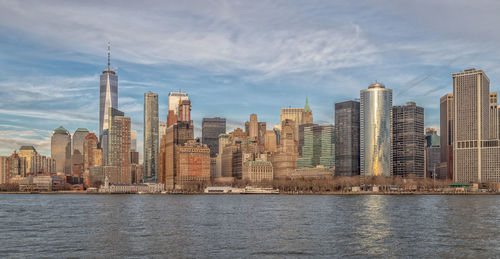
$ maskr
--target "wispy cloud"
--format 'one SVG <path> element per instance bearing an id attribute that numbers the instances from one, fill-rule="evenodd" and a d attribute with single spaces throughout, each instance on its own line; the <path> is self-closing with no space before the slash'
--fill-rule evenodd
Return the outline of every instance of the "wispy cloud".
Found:
<path id="1" fill-rule="evenodd" d="M 333 123 L 333 103 L 358 98 L 359 91 L 378 79 L 394 91 L 394 104 L 400 104 L 411 100 L 426 108 L 426 125 L 438 125 L 439 96 L 451 90 L 450 73 L 475 66 L 486 70 L 494 87 L 500 76 L 498 62 L 500 33 L 495 26 L 500 23 L 497 13 L 500 5 L 497 1 L 413 1 L 397 2 L 385 0 L 365 1 L 261 1 L 253 2 L 223 1 L 123 1 L 119 4 L 99 1 L 0 1 L 0 124 L 11 124 L 21 129 L 0 128 L 0 137 L 11 137 L 17 145 L 24 140 L 37 142 L 40 136 L 29 136 L 28 127 L 38 128 L 47 134 L 61 124 L 70 130 L 83 126 L 93 130 L 97 129 L 99 91 L 99 74 L 105 65 L 105 43 L 112 42 L 112 66 L 117 69 L 119 77 L 119 108 L 132 118 L 133 128 L 137 129 L 141 146 L 143 92 L 151 90 L 160 93 L 160 120 L 166 119 L 167 92 L 180 89 L 189 92 L 193 102 L 193 115 L 198 133 L 202 117 L 224 116 L 228 118 L 228 130 L 243 126 L 250 113 L 256 113 L 270 125 L 279 123 L 279 108 L 290 105 L 302 107 L 305 97 L 309 95 L 316 122 Z M 16 129 L 24 132 L 17 136 L 12 134 Z"/>

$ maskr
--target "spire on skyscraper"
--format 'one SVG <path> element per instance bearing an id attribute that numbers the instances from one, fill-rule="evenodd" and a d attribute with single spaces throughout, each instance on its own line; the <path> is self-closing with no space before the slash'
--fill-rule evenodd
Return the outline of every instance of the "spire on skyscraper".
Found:
<path id="1" fill-rule="evenodd" d="M 108 56 L 108 60 L 107 67 L 109 72 L 110 70 L 110 42 L 108 42 L 108 50 L 107 52 Z"/>

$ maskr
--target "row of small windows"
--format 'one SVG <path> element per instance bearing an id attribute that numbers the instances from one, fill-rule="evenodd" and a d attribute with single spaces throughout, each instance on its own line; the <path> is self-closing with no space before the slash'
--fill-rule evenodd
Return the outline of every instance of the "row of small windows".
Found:
<path id="1" fill-rule="evenodd" d="M 478 147 L 478 141 L 460 141 L 462 142 L 457 142 L 458 149 L 459 148 L 473 148 Z M 484 141 L 480 142 L 482 148 L 483 147 L 496 147 L 500 146 L 500 142 L 497 140 L 486 140 L 488 141 Z"/>

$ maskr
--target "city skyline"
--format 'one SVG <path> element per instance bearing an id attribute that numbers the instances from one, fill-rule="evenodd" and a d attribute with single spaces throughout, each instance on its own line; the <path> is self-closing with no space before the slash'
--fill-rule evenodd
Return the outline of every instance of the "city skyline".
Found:
<path id="1" fill-rule="evenodd" d="M 492 26 L 470 18 L 459 21 L 450 18 L 468 8 L 489 16 L 494 8 L 471 6 L 458 2 L 455 7 L 436 4 L 449 20 L 437 27 L 432 19 L 424 23 L 415 20 L 430 4 L 421 2 L 410 11 L 396 3 L 390 10 L 383 10 L 370 3 L 344 4 L 302 4 L 303 13 L 299 11 L 297 2 L 285 6 L 281 3 L 259 3 L 250 8 L 226 2 L 224 7 L 207 5 L 206 11 L 197 11 L 193 3 L 175 7 L 160 5 L 157 12 L 146 6 L 148 17 L 141 13 L 126 18 L 113 16 L 118 21 L 105 20 L 111 24 L 110 28 L 97 28 L 93 18 L 98 5 L 82 6 L 78 4 L 53 5 L 33 3 L 30 10 L 21 7 L 26 3 L 4 2 L 1 4 L 0 48 L 4 54 L 0 58 L 0 63 L 4 69 L 0 72 L 0 95 L 4 101 L 0 107 L 0 153 L 6 156 L 23 145 L 34 145 L 39 153 L 50 156 L 50 133 L 61 125 L 72 132 L 79 128 L 88 128 L 90 132 L 99 133 L 99 75 L 106 67 L 106 45 L 109 40 L 112 46 L 112 69 L 117 71 L 119 79 L 119 109 L 131 117 L 132 129 L 137 131 L 138 150 L 142 150 L 143 94 L 148 91 L 159 92 L 159 120 L 166 120 L 168 93 L 180 90 L 188 93 L 194 104 L 192 115 L 195 127 L 195 136 L 201 136 L 201 121 L 203 117 L 227 117 L 227 130 L 242 128 L 250 113 L 258 114 L 260 121 L 267 122 L 268 129 L 279 123 L 280 109 L 286 107 L 303 107 L 304 99 L 308 97 L 317 124 L 333 124 L 334 103 L 360 98 L 358 92 L 377 80 L 394 90 L 393 105 L 402 105 L 408 101 L 413 101 L 425 108 L 425 127 L 433 127 L 439 130 L 439 98 L 452 90 L 451 74 L 472 67 L 486 71 L 492 82 L 491 91 L 497 91 L 496 82 L 500 75 L 500 70 L 494 66 L 495 50 L 481 41 L 493 43 L 500 36 L 487 30 Z M 260 22 L 248 23 L 258 14 L 263 23 L 269 23 L 271 34 L 259 27 Z M 458 22 L 465 30 L 444 31 L 448 22 Z M 139 29 L 115 30 L 131 22 L 137 22 Z M 133 2 L 116 8 L 126 13 L 133 8 Z M 77 21 L 69 15 L 75 7 L 82 16 Z M 205 22 L 208 30 L 191 30 Z M 149 38 L 153 34 L 159 34 L 148 43 L 144 43 L 140 38 Z M 128 40 L 122 31 L 139 36 Z M 157 17 L 168 25 L 162 30 L 163 23 L 153 24 Z M 63 28 L 50 27 L 51 21 L 57 21 Z M 192 18 L 178 16 L 184 12 L 193 14 Z M 275 11 L 262 11 L 270 7 L 282 7 Z M 244 43 L 254 35 L 253 45 Z M 338 14 L 337 18 L 325 19 L 333 14 Z M 39 34 L 38 30 L 44 30 L 46 34 Z M 478 33 L 470 29 L 480 28 Z M 149 27 L 151 31 L 140 31 Z"/>

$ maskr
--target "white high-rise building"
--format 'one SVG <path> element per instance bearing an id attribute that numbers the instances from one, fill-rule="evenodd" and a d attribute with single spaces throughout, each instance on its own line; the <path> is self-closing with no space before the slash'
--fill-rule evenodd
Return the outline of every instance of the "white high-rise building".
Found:
<path id="1" fill-rule="evenodd" d="M 168 98 L 168 109 L 174 111 L 174 115 L 177 115 L 178 117 L 179 111 L 179 105 L 181 101 L 185 100 L 189 100 L 188 94 L 187 93 L 179 92 L 170 92 Z"/>
<path id="2" fill-rule="evenodd" d="M 496 127 L 490 128 L 490 106 L 489 79 L 482 70 L 469 69 L 462 72 L 452 74 L 453 80 L 454 110 L 455 118 L 454 122 L 453 157 L 453 170 L 455 182 L 500 182 L 500 150 L 498 134 L 490 134 L 490 129 L 494 131 Z M 497 113 L 496 108 L 491 111 Z M 495 123 L 494 119 L 491 123 Z"/>

